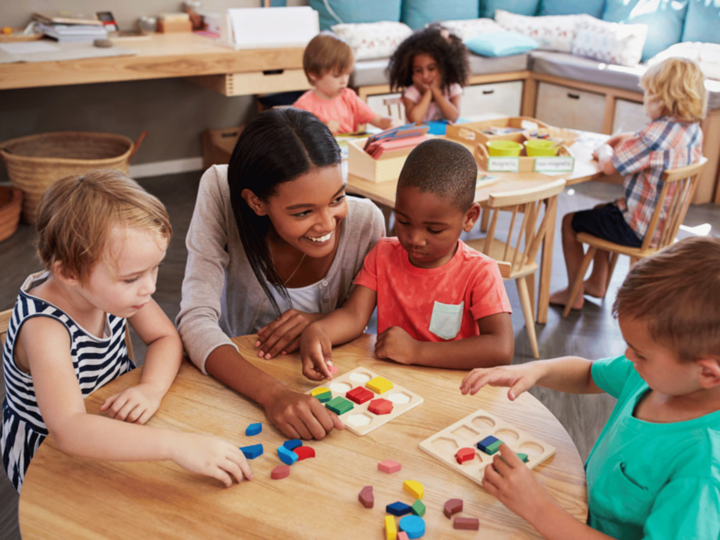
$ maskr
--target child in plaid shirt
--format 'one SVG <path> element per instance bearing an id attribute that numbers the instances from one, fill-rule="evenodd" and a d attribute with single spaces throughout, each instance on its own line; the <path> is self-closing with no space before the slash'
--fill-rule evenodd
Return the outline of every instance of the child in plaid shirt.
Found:
<path id="1" fill-rule="evenodd" d="M 553 294 L 549 300 L 553 304 L 564 305 L 568 302 L 569 288 L 581 264 L 584 254 L 582 244 L 575 239 L 578 233 L 585 232 L 612 242 L 633 247 L 641 247 L 662 187 L 661 177 L 665 170 L 686 166 L 698 161 L 702 155 L 702 133 L 699 123 L 705 116 L 706 96 L 703 73 L 695 62 L 681 58 L 669 58 L 650 67 L 642 77 L 641 84 L 644 90 L 644 105 L 651 122 L 638 132 L 617 134 L 594 152 L 602 172 L 608 175 L 618 173 L 623 175 L 624 197 L 615 202 L 597 206 L 593 209 L 565 214 L 562 226 L 563 249 L 568 275 L 568 287 Z M 605 295 L 609 253 L 599 249 L 593 261 L 591 276 L 584 283 L 572 309 L 581 309 L 584 302 L 583 293 L 600 299 Z M 656 236 L 661 235 L 667 207 L 661 216 Z"/>

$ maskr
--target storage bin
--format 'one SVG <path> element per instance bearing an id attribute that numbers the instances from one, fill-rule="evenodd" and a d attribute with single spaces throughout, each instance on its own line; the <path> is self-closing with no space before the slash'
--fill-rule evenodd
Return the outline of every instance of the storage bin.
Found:
<path id="1" fill-rule="evenodd" d="M 4 186 L 0 186 L 0 243 L 14 234 L 17 229 L 22 208 L 22 193 L 19 189 Z"/>
<path id="2" fill-rule="evenodd" d="M 555 126 L 600 133 L 603 129 L 603 122 L 606 99 L 604 95 L 549 83 L 541 82 L 538 84 L 537 103 L 535 116 L 539 119 Z"/>

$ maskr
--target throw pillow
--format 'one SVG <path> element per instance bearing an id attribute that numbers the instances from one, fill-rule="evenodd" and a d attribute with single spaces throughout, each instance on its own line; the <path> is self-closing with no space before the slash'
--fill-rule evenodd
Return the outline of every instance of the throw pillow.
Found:
<path id="1" fill-rule="evenodd" d="M 576 25 L 576 34 L 572 47 L 572 54 L 592 58 L 599 61 L 627 66 L 635 66 L 640 62 L 648 30 L 645 24 L 631 25 L 612 23 L 591 18 L 585 18 Z"/>
<path id="2" fill-rule="evenodd" d="M 652 65 L 671 57 L 679 57 L 693 60 L 698 63 L 706 78 L 711 79 L 720 80 L 720 44 L 714 43 L 692 42 L 684 42 L 673 45 L 660 53 L 648 61 L 648 65 Z"/>
<path id="3" fill-rule="evenodd" d="M 412 30 L 405 23 L 382 21 L 374 23 L 340 24 L 331 27 L 332 31 L 347 42 L 352 49 L 356 60 L 364 60 L 390 57 L 399 44 L 411 34 Z"/>
<path id="4" fill-rule="evenodd" d="M 401 0 L 364 0 L 360 2 L 349 0 L 308 0 L 309 5 L 319 13 L 320 30 L 329 30 L 334 24 L 359 23 L 366 23 L 382 21 L 400 22 Z"/>
<path id="5" fill-rule="evenodd" d="M 503 9 L 511 12 L 529 16 L 535 15 L 537 11 L 539 0 L 480 0 L 479 17 L 488 18 L 493 18 L 497 9 Z"/>
<path id="6" fill-rule="evenodd" d="M 575 30 L 577 23 L 586 15 L 574 15 L 554 16 L 532 17 L 514 14 L 503 10 L 497 9 L 495 15 L 495 20 L 505 29 L 523 34 L 537 41 L 540 49 L 564 52 L 571 52 L 573 42 L 575 38 Z"/>
<path id="7" fill-rule="evenodd" d="M 720 21 L 720 5 L 716 2 L 709 2 L 706 0 L 689 0 L 688 8 L 683 28 L 682 41 L 720 43 L 720 33 L 715 25 Z"/>
<path id="8" fill-rule="evenodd" d="M 493 20 L 488 18 L 483 18 L 479 19 L 459 20 L 444 21 L 440 23 L 453 34 L 457 36 L 464 42 L 479 34 L 503 31 L 503 27 Z"/>
<path id="9" fill-rule="evenodd" d="M 538 15 L 542 16 L 561 15 L 586 14 L 598 18 L 602 17 L 605 0 L 585 0 L 581 1 L 575 0 L 541 0 Z"/>
<path id="10" fill-rule="evenodd" d="M 478 0 L 446 0 L 439 2 L 436 0 L 403 0 L 401 21 L 405 23 L 412 29 L 419 29 L 431 23 L 446 19 L 474 19 L 478 17 Z M 357 2 L 362 4 L 365 2 Z"/>
<path id="11" fill-rule="evenodd" d="M 465 43 L 469 50 L 476 54 L 491 57 L 496 57 L 520 54 L 536 49 L 539 45 L 536 41 L 522 34 L 508 31 L 494 33 L 480 34 L 470 39 Z"/>

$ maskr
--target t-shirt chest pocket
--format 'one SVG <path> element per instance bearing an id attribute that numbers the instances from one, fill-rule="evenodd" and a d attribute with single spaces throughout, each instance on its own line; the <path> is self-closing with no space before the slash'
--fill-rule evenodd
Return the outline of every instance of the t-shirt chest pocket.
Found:
<path id="1" fill-rule="evenodd" d="M 445 340 L 450 340 L 456 337 L 461 328 L 463 313 L 464 301 L 456 305 L 443 303 L 435 301 L 434 304 L 429 328 L 430 332 Z"/>
<path id="2" fill-rule="evenodd" d="M 642 524 L 648 516 L 656 494 L 628 476 L 625 462 L 616 462 L 610 471 L 598 477 L 589 494 L 589 503 L 596 515 L 611 521 L 638 524 Z"/>

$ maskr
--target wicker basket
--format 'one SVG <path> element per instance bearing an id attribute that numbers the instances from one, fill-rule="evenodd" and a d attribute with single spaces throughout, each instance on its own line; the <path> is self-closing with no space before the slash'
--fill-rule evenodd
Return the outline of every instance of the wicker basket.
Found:
<path id="1" fill-rule="evenodd" d="M 85 174 L 94 169 L 116 169 L 128 174 L 129 161 L 139 145 L 125 136 L 102 133 L 78 132 L 54 132 L 17 138 L 0 144 L 0 155 L 6 163 L 11 184 L 23 191 L 23 220 L 31 225 L 35 222 L 37 206 L 41 197 L 48 187 L 58 180 L 73 175 Z"/>
<path id="2" fill-rule="evenodd" d="M 19 189 L 10 187 L 0 186 L 0 243 L 14 234 L 17 229 L 20 218 L 23 197 L 22 193 Z"/>

